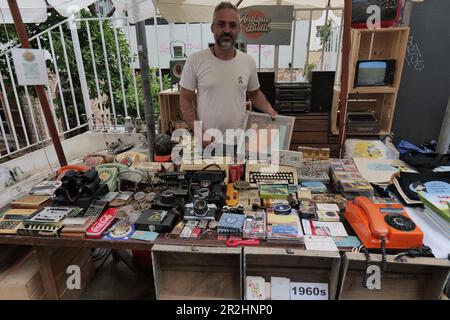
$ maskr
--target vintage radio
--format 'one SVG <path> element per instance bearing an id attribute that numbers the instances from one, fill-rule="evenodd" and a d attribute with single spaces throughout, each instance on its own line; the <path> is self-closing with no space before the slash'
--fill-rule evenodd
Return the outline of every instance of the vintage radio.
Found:
<path id="1" fill-rule="evenodd" d="M 311 93 L 312 91 L 311 84 L 307 83 L 275 83 L 275 99 L 274 108 L 280 113 L 293 113 L 306 112 L 310 111 L 311 107 Z"/>
<path id="2" fill-rule="evenodd" d="M 349 112 L 347 115 L 347 133 L 376 133 L 380 132 L 381 128 L 381 124 L 375 117 L 374 113 L 370 112 Z"/>

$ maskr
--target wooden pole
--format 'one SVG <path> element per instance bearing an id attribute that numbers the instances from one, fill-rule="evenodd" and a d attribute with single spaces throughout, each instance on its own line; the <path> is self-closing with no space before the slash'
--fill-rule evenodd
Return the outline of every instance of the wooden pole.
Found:
<path id="1" fill-rule="evenodd" d="M 141 80 L 144 99 L 144 104 L 145 118 L 147 130 L 147 136 L 149 151 L 149 161 L 153 162 L 154 156 L 154 146 L 156 134 L 155 131 L 155 126 L 151 93 L 151 79 L 149 63 L 148 58 L 148 53 L 146 36 L 146 32 L 145 21 L 141 21 L 136 24 L 136 32 L 138 48 L 138 53 L 141 76 Z M 159 75 L 162 77 L 162 74 Z"/>
<path id="2" fill-rule="evenodd" d="M 349 67 L 349 57 L 351 46 L 351 24 L 352 4 L 352 0 L 345 0 L 344 9 L 344 27 L 343 32 L 342 55 L 342 60 L 341 87 L 339 103 L 339 119 L 338 123 L 339 129 L 339 149 L 340 159 L 342 156 L 343 146 L 345 139 L 346 116 L 348 89 Z"/>
<path id="3" fill-rule="evenodd" d="M 36 85 L 35 87 L 43 112 L 47 125 L 60 165 L 61 166 L 66 166 L 67 163 L 58 133 L 57 129 L 55 125 L 47 98 L 45 92 L 43 85 Z M 8 4 L 14 23 L 15 28 L 23 48 L 31 48 L 31 46 L 27 34 L 16 0 L 8 0 Z"/>

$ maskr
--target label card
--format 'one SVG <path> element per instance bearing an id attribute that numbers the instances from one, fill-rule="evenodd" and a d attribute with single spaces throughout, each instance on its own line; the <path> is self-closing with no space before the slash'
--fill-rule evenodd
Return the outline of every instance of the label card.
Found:
<path id="1" fill-rule="evenodd" d="M 328 293 L 328 283 L 317 283 L 295 282 L 290 282 L 290 300 L 329 300 Z"/>

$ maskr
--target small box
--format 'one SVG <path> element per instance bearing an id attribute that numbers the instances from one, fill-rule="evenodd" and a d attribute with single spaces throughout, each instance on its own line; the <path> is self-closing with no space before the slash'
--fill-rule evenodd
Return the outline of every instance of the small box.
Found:
<path id="1" fill-rule="evenodd" d="M 136 230 L 151 231 L 161 233 L 167 233 L 171 231 L 174 226 L 176 222 L 176 215 L 170 212 L 163 210 L 148 209 L 148 210 L 143 211 L 141 215 L 136 222 L 135 225 Z"/>

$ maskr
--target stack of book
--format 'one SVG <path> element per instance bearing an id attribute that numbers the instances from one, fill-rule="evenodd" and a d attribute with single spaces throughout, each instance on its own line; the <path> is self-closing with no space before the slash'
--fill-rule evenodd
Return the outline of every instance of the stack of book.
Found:
<path id="1" fill-rule="evenodd" d="M 352 199 L 358 196 L 374 197 L 374 190 L 370 183 L 362 177 L 352 160 L 348 159 L 338 159 L 332 161 L 330 165 L 330 170 L 332 179 L 334 184 L 339 191 L 348 199 Z"/>
<path id="2" fill-rule="evenodd" d="M 303 241 L 303 233 L 302 228 L 298 214 L 296 210 L 292 209 L 291 213 L 286 215 L 276 214 L 271 210 L 269 208 L 268 212 L 267 227 L 267 240 L 288 240 Z"/>
<path id="3" fill-rule="evenodd" d="M 395 178 L 392 185 L 390 186 L 392 191 L 397 195 L 404 205 L 409 206 L 413 206 L 422 205 L 422 202 L 417 193 L 422 192 L 437 194 L 442 194 L 449 193 L 448 186 L 450 183 L 450 172 L 423 173 L 401 172 L 399 177 Z"/>
<path id="4" fill-rule="evenodd" d="M 60 237 L 65 238 L 84 238 L 86 232 L 96 219 L 92 217 L 81 217 L 65 218 L 62 222 L 64 226 L 60 234 Z"/>
<path id="5" fill-rule="evenodd" d="M 301 166 L 298 170 L 298 181 L 301 182 L 311 182 L 311 181 L 327 183 L 330 181 L 329 173 L 329 160 L 322 161 L 303 161 Z"/>
<path id="6" fill-rule="evenodd" d="M 419 192 L 418 194 L 425 207 L 425 209 L 421 217 L 428 223 L 435 228 L 438 232 L 442 234 L 448 239 L 450 239 L 450 194 L 432 194 L 424 192 Z"/>

